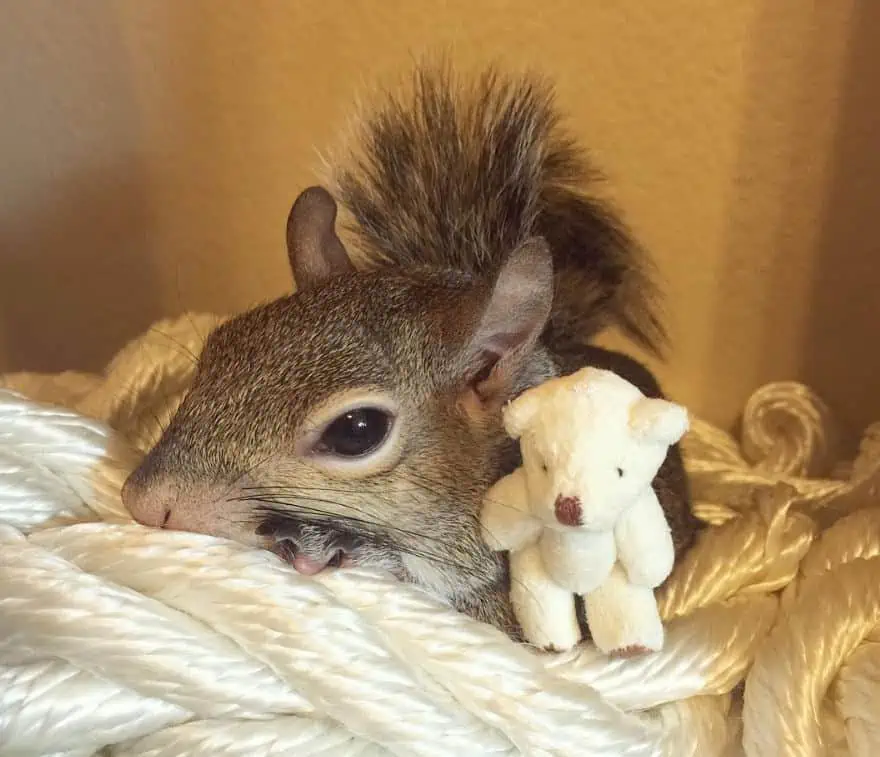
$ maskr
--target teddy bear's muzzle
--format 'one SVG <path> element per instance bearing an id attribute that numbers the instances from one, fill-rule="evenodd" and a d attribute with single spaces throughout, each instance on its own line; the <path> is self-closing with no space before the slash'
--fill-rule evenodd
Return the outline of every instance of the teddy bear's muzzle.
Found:
<path id="1" fill-rule="evenodd" d="M 556 520 L 562 525 L 574 527 L 582 525 L 582 507 L 580 499 L 574 496 L 565 497 L 560 494 L 555 501 L 554 508 Z"/>

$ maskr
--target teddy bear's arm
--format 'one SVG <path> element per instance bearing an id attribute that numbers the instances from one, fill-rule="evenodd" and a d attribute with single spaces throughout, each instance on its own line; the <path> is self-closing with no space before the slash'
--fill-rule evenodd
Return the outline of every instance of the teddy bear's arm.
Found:
<path id="1" fill-rule="evenodd" d="M 652 588 L 660 585 L 672 571 L 674 560 L 674 548 L 669 525 L 653 489 L 649 489 L 645 496 L 640 498 L 622 514 L 615 529 L 618 557 L 632 583 Z"/>
<path id="2" fill-rule="evenodd" d="M 530 514 L 528 502 L 525 476 L 521 467 L 504 477 L 489 489 L 484 499 L 481 517 L 482 535 L 485 542 L 494 550 L 518 550 L 537 541 L 542 529 L 541 523 Z"/>

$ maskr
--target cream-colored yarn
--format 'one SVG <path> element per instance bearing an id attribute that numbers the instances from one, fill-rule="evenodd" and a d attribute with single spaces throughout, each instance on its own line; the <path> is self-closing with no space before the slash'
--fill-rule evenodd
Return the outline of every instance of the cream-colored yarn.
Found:
<path id="1" fill-rule="evenodd" d="M 3 378 L 0 391 L 0 755 L 11 757 L 121 755 L 355 756 L 542 755 L 757 757 L 880 754 L 880 424 L 868 429 L 856 460 L 840 461 L 832 414 L 808 388 L 788 382 L 762 387 L 744 409 L 741 441 L 698 419 L 683 445 L 700 516 L 711 525 L 658 597 L 669 632 L 664 651 L 638 659 L 609 661 L 589 648 L 551 657 L 514 644 L 492 629 L 452 612 L 417 589 L 363 570 L 302 577 L 269 553 L 206 536 L 146 529 L 133 522 L 119 502 L 120 484 L 178 404 L 213 316 L 192 315 L 159 324 L 119 353 L 103 376 L 16 374 Z"/>

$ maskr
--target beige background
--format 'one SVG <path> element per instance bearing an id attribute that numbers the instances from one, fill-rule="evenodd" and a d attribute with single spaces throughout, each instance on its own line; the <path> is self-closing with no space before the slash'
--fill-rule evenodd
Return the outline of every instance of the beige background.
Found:
<path id="1" fill-rule="evenodd" d="M 715 422 L 730 424 L 750 391 L 767 380 L 795 378 L 811 382 L 853 426 L 880 417 L 878 330 L 880 269 L 876 228 L 880 209 L 880 100 L 880 4 L 874 0 L 632 0 L 563 2 L 350 0 L 82 0 L 0 0 L 0 370 L 97 368 L 125 341 L 154 319 L 189 309 L 234 311 L 288 289 L 282 229 L 291 200 L 310 179 L 317 149 L 333 141 L 354 96 L 376 78 L 395 77 L 422 51 L 449 44 L 469 64 L 491 56 L 540 67 L 557 79 L 562 106 L 611 179 L 610 188 L 632 227 L 657 257 L 667 284 L 675 351 L 660 373 L 672 393 Z"/>

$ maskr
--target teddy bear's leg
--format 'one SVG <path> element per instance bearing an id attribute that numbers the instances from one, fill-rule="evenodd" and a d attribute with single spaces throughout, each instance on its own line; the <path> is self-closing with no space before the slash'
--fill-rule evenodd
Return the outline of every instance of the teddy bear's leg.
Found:
<path id="1" fill-rule="evenodd" d="M 661 650 L 664 639 L 664 630 L 659 614 L 653 590 L 647 587 L 631 583 L 622 567 L 616 563 L 608 578 L 598 589 L 584 597 L 587 620 L 594 643 L 602 653 L 621 656 Z"/>
<path id="2" fill-rule="evenodd" d="M 581 640 L 581 632 L 577 619 L 574 595 L 551 580 L 547 574 L 538 547 L 534 545 L 510 554 L 510 568 L 511 580 L 510 597 L 513 608 L 527 641 L 537 647 L 559 651 L 570 649 Z"/>
<path id="3" fill-rule="evenodd" d="M 650 490 L 647 495 L 642 497 L 622 514 L 615 529 L 618 559 L 624 568 L 630 581 L 645 587 L 652 588 L 659 586 L 670 574 L 674 565 L 675 555 L 671 532 L 664 513 L 654 492 Z"/>

